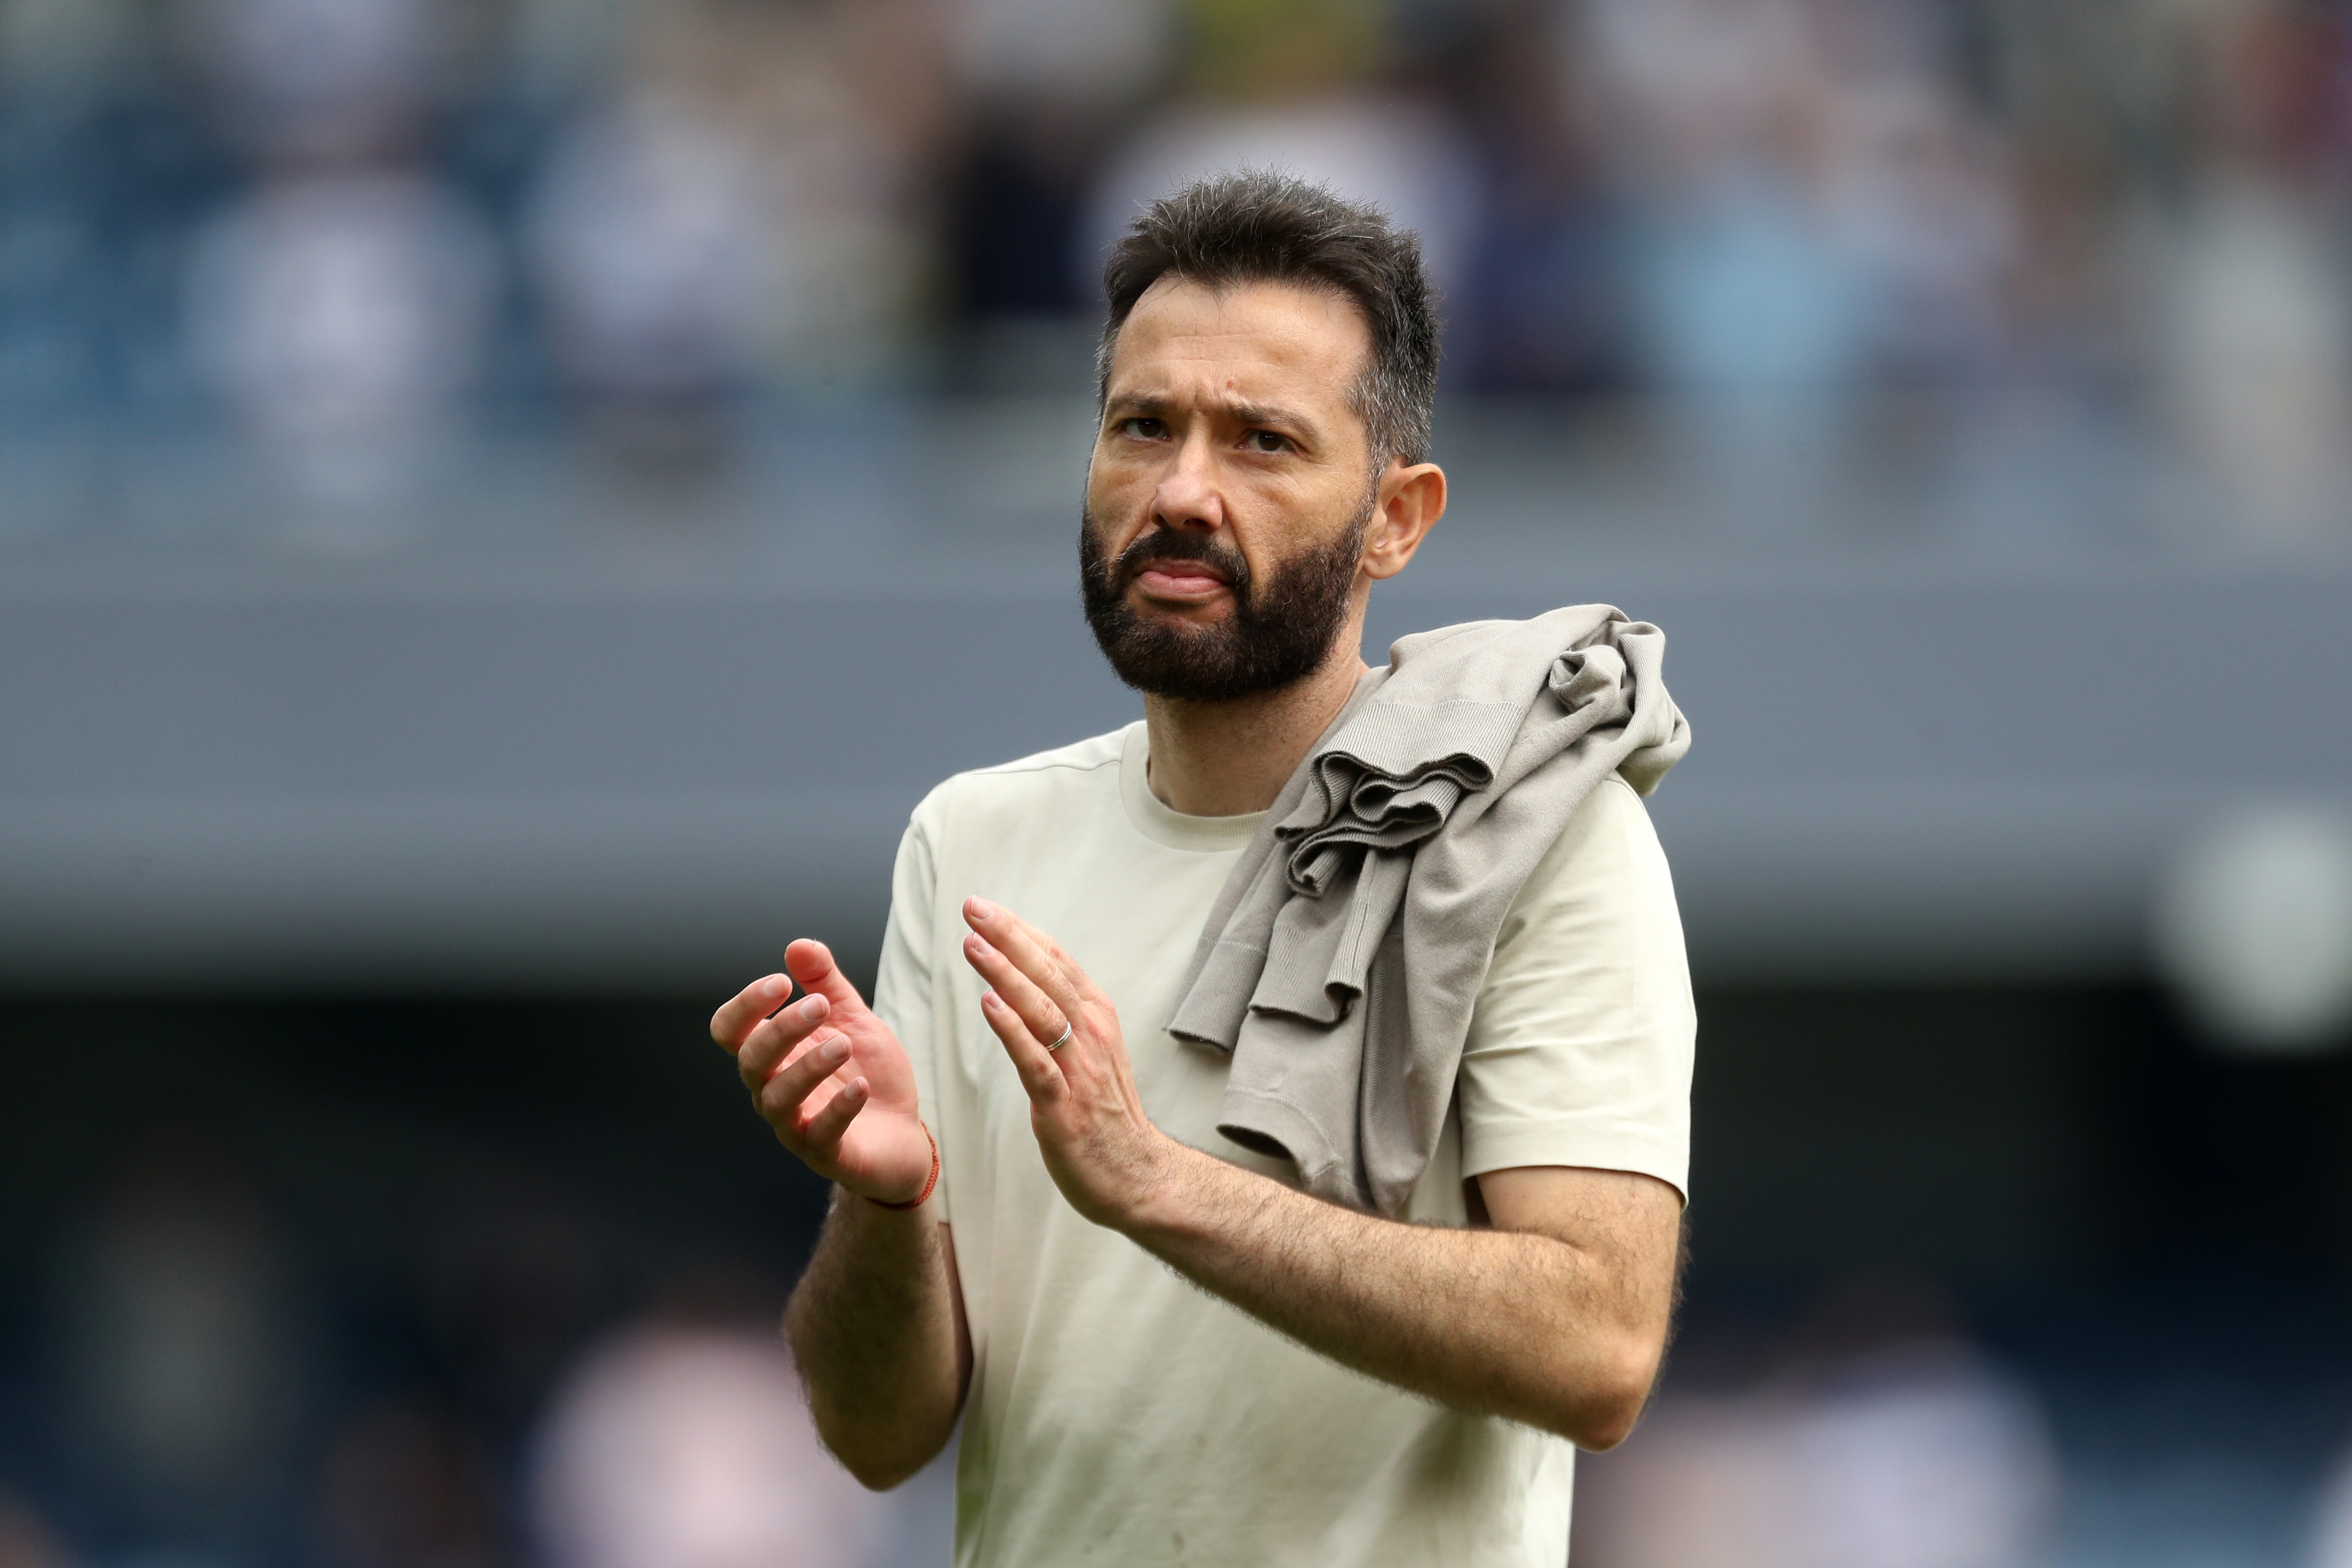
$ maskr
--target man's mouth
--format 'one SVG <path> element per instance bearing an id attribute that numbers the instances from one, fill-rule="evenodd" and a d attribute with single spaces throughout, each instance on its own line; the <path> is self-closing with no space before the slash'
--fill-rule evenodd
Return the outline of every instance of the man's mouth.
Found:
<path id="1" fill-rule="evenodd" d="M 1137 571 L 1131 580 L 1151 597 L 1177 600 L 1204 600 L 1228 586 L 1224 576 L 1214 568 L 1200 561 L 1181 559 L 1151 561 Z"/>

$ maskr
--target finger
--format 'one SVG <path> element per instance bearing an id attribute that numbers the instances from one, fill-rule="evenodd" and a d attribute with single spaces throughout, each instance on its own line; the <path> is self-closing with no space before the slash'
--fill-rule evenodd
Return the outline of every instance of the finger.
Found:
<path id="1" fill-rule="evenodd" d="M 782 1061 L 829 1017 L 830 1006 L 823 997 L 808 997 L 782 1009 L 755 1027 L 736 1054 L 740 1076 L 747 1088 L 756 1091 L 769 1081 Z"/>
<path id="2" fill-rule="evenodd" d="M 710 1038 L 722 1049 L 733 1052 L 740 1049 L 750 1033 L 790 995 L 793 983 L 787 974 L 772 974 L 751 983 L 715 1011 L 710 1023 Z"/>
<path id="3" fill-rule="evenodd" d="M 1067 1093 L 1068 1086 L 1056 1056 L 1042 1043 L 1030 1026 L 994 990 L 983 993 L 982 1002 L 984 1018 L 1003 1043 L 1033 1103 L 1047 1105 Z"/>
<path id="4" fill-rule="evenodd" d="M 837 1035 L 813 1042 L 809 1048 L 789 1058 L 771 1076 L 754 1088 L 762 1117 L 780 1124 L 796 1119 L 801 1106 L 816 1087 L 837 1071 L 849 1055 L 846 1039 Z"/>
<path id="5" fill-rule="evenodd" d="M 1081 998 L 1064 967 L 1023 922 L 1007 910 L 975 897 L 965 902 L 966 921 L 1067 1016 L 1074 1016 Z"/>
<path id="6" fill-rule="evenodd" d="M 1102 995 L 1086 972 L 1055 939 L 1016 915 L 1012 916 L 1016 925 L 1037 946 L 1080 999 L 1091 1001 Z"/>
<path id="7" fill-rule="evenodd" d="M 821 942 L 804 938 L 793 941 L 785 950 L 785 967 L 810 993 L 824 997 L 837 1016 L 845 1019 L 864 1010 L 864 1001 L 858 991 L 835 962 L 828 947 Z"/>
<path id="8" fill-rule="evenodd" d="M 821 1106 L 798 1120 L 798 1152 L 811 1159 L 829 1166 L 836 1158 L 840 1141 L 870 1096 L 870 1088 L 862 1077 L 840 1085 Z"/>
<path id="9" fill-rule="evenodd" d="M 969 962 L 992 989 L 992 993 L 1042 1042 L 1053 1042 L 1072 1021 L 1068 1016 L 982 935 L 976 931 L 967 935 L 964 945 Z"/>

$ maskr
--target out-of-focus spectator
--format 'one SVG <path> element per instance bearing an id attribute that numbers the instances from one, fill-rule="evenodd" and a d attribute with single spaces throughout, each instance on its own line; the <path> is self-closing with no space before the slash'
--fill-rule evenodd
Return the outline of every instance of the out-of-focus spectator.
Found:
<path id="1" fill-rule="evenodd" d="M 1642 382 L 1664 396 L 1679 442 L 1745 514 L 1794 512 L 1819 473 L 1835 461 L 1849 394 L 1865 365 L 1870 309 L 1865 279 L 1839 245 L 1831 218 L 1822 117 L 1832 88 L 1814 19 L 1801 0 L 1591 0 L 1574 10 L 1570 41 L 1587 78 L 1581 97 L 1596 122 L 1595 140 L 1633 224 L 1627 249 Z"/>
<path id="2" fill-rule="evenodd" d="M 1588 129 L 1576 107 L 1576 76 L 1556 37 L 1559 18 L 1542 0 L 1513 0 L 1481 12 L 1478 21 L 1418 45 L 1412 53 L 1460 113 L 1483 173 L 1482 217 L 1465 280 L 1445 302 L 1447 372 L 1455 383 L 1484 392 L 1587 394 L 1622 391 L 1629 367 L 1619 224 L 1623 209 L 1600 180 Z"/>
<path id="3" fill-rule="evenodd" d="M 0 436 L 26 437 L 29 425 L 86 416 L 101 405 L 108 378 L 103 347 L 120 285 L 110 272 L 118 258 L 104 229 L 102 128 L 109 109 L 119 109 L 142 53 L 135 18 L 124 0 L 6 0 L 0 4 L 0 405 L 6 416 Z"/>
<path id="4" fill-rule="evenodd" d="M 474 369 L 498 274 L 493 243 L 478 220 L 447 193 L 423 179 L 394 172 L 297 176 L 266 186 L 215 220 L 193 254 L 187 292 L 190 330 L 199 363 L 266 446 L 314 500 L 363 509 L 398 494 L 417 456 L 442 433 L 457 396 Z"/>
<path id="5" fill-rule="evenodd" d="M 410 136 L 436 91 L 436 68 L 445 64 L 447 38 L 441 0 L 180 0 L 181 25 L 187 47 L 213 78 L 228 118 L 272 159 L 344 163 L 396 147 Z"/>
<path id="6" fill-rule="evenodd" d="M 1165 0 L 959 0 L 949 7 L 950 54 L 959 95 L 969 103 L 969 128 L 956 159 L 950 241 L 961 314 L 973 326 L 982 377 L 1016 385 L 1081 385 L 1094 285 L 1071 268 L 1087 198 L 1099 168 L 1161 84 L 1170 61 L 1173 21 Z"/>
<path id="7" fill-rule="evenodd" d="M 488 1457 L 476 1436 L 448 1413 L 414 1402 L 392 1401 L 364 1407 L 342 1425 L 327 1444 L 320 1490 L 317 1551 L 327 1568 L 490 1568 L 511 1559 L 500 1547 L 495 1485 Z"/>
<path id="8" fill-rule="evenodd" d="M 1106 167 L 1089 201 L 1075 264 L 1085 300 L 1097 298 L 1103 255 L 1145 204 L 1188 180 L 1221 170 L 1254 167 L 1288 171 L 1375 204 L 1421 235 L 1425 259 L 1442 291 L 1460 287 L 1477 224 L 1480 182 L 1465 140 L 1436 105 L 1384 89 L 1392 47 L 1388 8 L 1360 0 L 1284 0 L 1272 6 L 1238 0 L 1192 0 L 1181 9 L 1188 47 L 1186 94 L 1136 133 Z"/>
<path id="9" fill-rule="evenodd" d="M 879 1505 L 824 1451 L 809 1421 L 796 1374 L 775 1330 L 748 1325 L 656 1322 L 624 1333 L 585 1359 L 554 1403 L 540 1438 L 532 1484 L 532 1514 L 547 1560 L 555 1568 L 852 1568 L 866 1561 L 877 1533 Z"/>
<path id="10" fill-rule="evenodd" d="M 1588 1468 L 1578 1502 L 1576 1560 L 1580 1568 L 2011 1568 L 2034 1560 L 2044 1543 L 2056 1482 L 2050 1442 L 2037 1403 L 1968 1343 L 1941 1331 L 1874 1330 L 1850 1311 L 1831 1314 L 1849 1349 L 1790 1360 L 1779 1374 L 1744 1390 L 1664 1396 L 1623 1449 Z"/>
<path id="11" fill-rule="evenodd" d="M 1591 0 L 1571 11 L 1566 39 L 1580 67 L 1591 134 L 1633 221 L 1633 286 L 1648 382 L 1666 396 L 1698 458 L 1727 468 L 1735 491 L 1755 505 L 1759 480 L 1800 493 L 1853 455 L 1843 444 L 1865 389 L 1979 378 L 1999 357 L 2015 226 L 1989 133 L 1935 59 L 1931 11 L 1918 5 L 1860 5 L 1843 0 Z"/>
<path id="12" fill-rule="evenodd" d="M 1165 0 L 951 0 L 947 8 L 952 64 L 962 90 L 997 101 L 1047 100 L 1066 104 L 1108 105 L 1129 99 L 1154 86 L 1165 60 L 1171 20 Z"/>
<path id="13" fill-rule="evenodd" d="M 560 150 L 540 192 L 530 232 L 530 257 L 541 286 L 563 371 L 589 396 L 609 435 L 635 450 L 708 439 L 716 402 L 743 389 L 757 374 L 780 263 L 772 250 L 780 196 L 755 148 L 688 106 L 646 101 L 617 108 L 577 127 Z"/>
<path id="14" fill-rule="evenodd" d="M 2340 108 L 2346 40 L 2338 25 L 2275 0 L 2260 0 L 2204 15 L 2189 40 L 2195 61 L 2187 200 L 2146 236 L 2156 275 L 2148 318 L 2163 404 L 2221 486 L 2217 530 L 2280 540 L 2340 531 L 2352 478 L 2346 437 L 2352 436 L 2352 257 L 2342 238 Z"/>
<path id="15" fill-rule="evenodd" d="M 1871 371 L 1884 385 L 1980 385 L 2007 344 L 2007 285 L 2017 258 L 2017 224 L 1990 131 L 1939 77 L 1925 69 L 1886 70 L 1843 96 L 1830 128 L 1827 186 L 1832 230 L 1872 298 Z"/>
<path id="16" fill-rule="evenodd" d="M 1733 174 L 1704 203 L 1658 215 L 1646 228 L 1637 291 L 1651 385 L 1666 399 L 1677 430 L 1705 467 L 1721 472 L 1730 493 L 1769 507 L 1789 491 L 1810 491 L 1847 453 L 1841 444 L 1867 354 L 1867 283 L 1810 211 L 1811 194 L 1779 171 L 1764 169 Z"/>
<path id="17" fill-rule="evenodd" d="M 2352 302 L 2344 296 L 2347 258 L 2332 226 L 2305 206 L 2255 180 L 2222 178 L 2202 191 L 2165 248 L 2156 310 L 2159 389 L 2167 410 L 2221 485 L 2214 532 L 2290 538 L 2326 528 L 2346 496 L 2346 437 L 2352 434 Z"/>
<path id="18" fill-rule="evenodd" d="M 802 391 L 886 382 L 905 367 L 933 284 L 931 162 L 944 126 L 941 47 L 929 10 L 908 0 L 760 6 L 723 0 L 702 0 L 647 11 L 614 99 L 583 120 L 557 152 L 534 204 L 528 252 L 545 295 L 560 361 L 575 385 L 627 430 L 693 425 L 750 383 L 770 379 Z"/>
<path id="19" fill-rule="evenodd" d="M 270 1220 L 229 1158 L 193 1134 L 161 1134 L 137 1148 L 89 1232 L 65 1299 L 74 1445 L 127 1509 L 124 1522 L 156 1546 L 200 1553 L 249 1548 L 283 1480 L 301 1382 L 288 1274 Z"/>
<path id="20" fill-rule="evenodd" d="M 43 118 L 76 111 L 119 90 L 121 78 L 138 54 L 137 25 L 128 0 L 8 0 L 0 5 L 0 83 L 13 110 Z"/>

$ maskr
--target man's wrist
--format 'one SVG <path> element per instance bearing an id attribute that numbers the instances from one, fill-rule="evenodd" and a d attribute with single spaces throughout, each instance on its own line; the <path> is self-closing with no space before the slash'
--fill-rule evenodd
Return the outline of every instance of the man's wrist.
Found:
<path id="1" fill-rule="evenodd" d="M 882 1209 L 897 1212 L 908 1212 L 920 1208 L 929 1199 L 936 1188 L 941 1171 L 941 1158 L 936 1139 L 929 1132 L 927 1124 L 919 1121 L 918 1124 L 923 1131 L 929 1147 L 929 1161 L 928 1173 L 920 1187 L 910 1197 L 902 1200 L 894 1201 L 866 1195 L 866 1201 Z"/>
<path id="2" fill-rule="evenodd" d="M 1148 1235 L 1167 1231 L 1180 1226 L 1190 1208 L 1190 1197 L 1194 1186 L 1197 1163 L 1212 1158 L 1153 1128 L 1139 1157 L 1129 1168 L 1112 1228 L 1139 1241 Z"/>

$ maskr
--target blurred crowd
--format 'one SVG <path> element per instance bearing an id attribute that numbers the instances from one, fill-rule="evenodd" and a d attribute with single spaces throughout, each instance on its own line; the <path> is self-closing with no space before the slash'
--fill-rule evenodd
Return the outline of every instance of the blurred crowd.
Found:
<path id="1" fill-rule="evenodd" d="M 769 1267 L 727 1256 L 656 1262 L 574 1184 L 521 1161 L 459 1173 L 420 1149 L 408 1152 L 423 1198 L 383 1228 L 344 1209 L 327 1236 L 301 1224 L 301 1197 L 266 1183 L 245 1154 L 206 1130 L 165 1124 L 135 1138 L 40 1260 L 42 1284 L 9 1333 L 8 1355 L 31 1354 L 0 1402 L 0 1568 L 908 1568 L 947 1561 L 950 1505 L 941 1468 L 884 1500 L 866 1492 L 820 1448 L 775 1321 L 784 1282 Z"/>
<path id="2" fill-rule="evenodd" d="M 1873 1278 L 1838 1285 L 1782 1333 L 1696 1332 L 1681 1349 L 1671 1386 L 1644 1417 L 1638 1442 L 1586 1465 L 1577 1503 L 1575 1568 L 2023 1568 L 2059 1561 L 2061 1479 L 2048 1419 L 2037 1394 L 1972 1343 L 1943 1294 L 1923 1281 Z"/>
<path id="3" fill-rule="evenodd" d="M 1190 173 L 1241 163 L 1284 165 L 1376 200 L 1421 231 L 1449 300 L 1448 375 L 1456 393 L 1519 394 L 1617 411 L 1745 496 L 1801 497 L 1808 476 L 1894 452 L 1997 467 L 2055 444 L 2143 440 L 2189 458 L 2235 532 L 2286 540 L 2336 530 L 2352 425 L 2351 36 L 2340 6 L 2302 0 L 0 0 L 0 416 L 15 434 L 91 418 L 140 430 L 210 420 L 242 431 L 320 497 L 381 492 L 457 432 L 551 419 L 636 461 L 694 463 L 726 446 L 744 409 L 934 392 L 1079 391 L 1102 246 L 1141 201 Z"/>
<path id="4" fill-rule="evenodd" d="M 347 1169 L 328 1206 L 266 1178 L 250 1152 L 192 1124 L 163 1123 L 133 1136 L 53 1233 L 31 1301 L 12 1303 L 0 1406 L 0 1568 L 935 1568 L 950 1560 L 952 1456 L 890 1495 L 867 1494 L 820 1448 L 775 1321 L 782 1278 L 743 1257 L 668 1258 L 577 1180 L 508 1155 L 488 1165 L 416 1145 L 398 1156 L 411 1179 L 385 1214 L 354 1200 Z M 1987 1351 L 1946 1289 L 1923 1277 L 1861 1273 L 1826 1279 L 1796 1311 L 1708 1312 L 1685 1331 L 1662 1393 L 1627 1445 L 1579 1461 L 1574 1568 L 2041 1568 L 2255 1560 L 2174 1551 L 2214 1500 L 2171 1511 L 2142 1493 L 2123 1499 L 2124 1521 L 2090 1520 L 2099 1490 L 2063 1464 L 2047 1392 Z M 2313 1500 L 2282 1498 L 2284 1563 L 2305 1568 L 2352 1566 L 2352 1458 Z"/>

